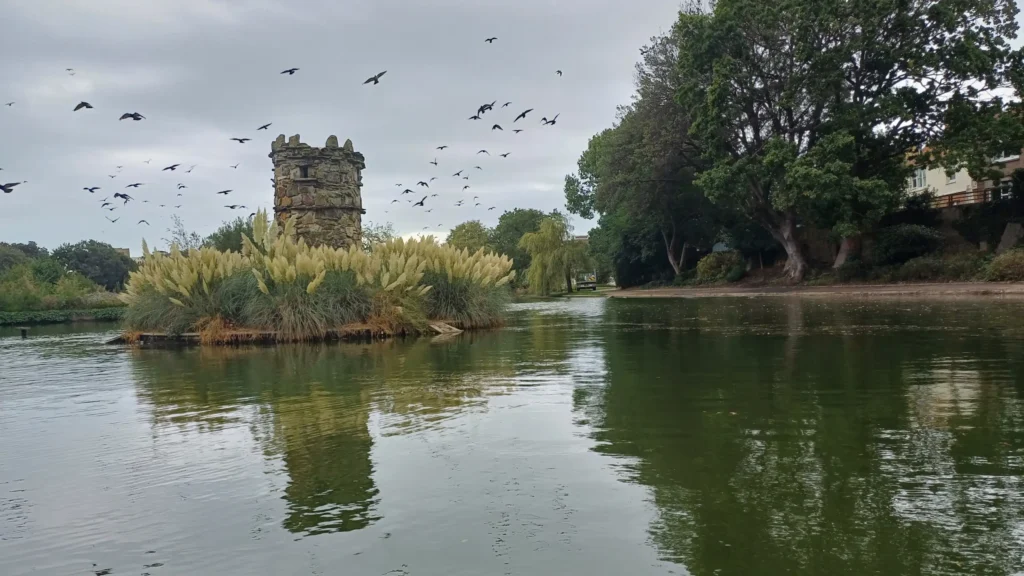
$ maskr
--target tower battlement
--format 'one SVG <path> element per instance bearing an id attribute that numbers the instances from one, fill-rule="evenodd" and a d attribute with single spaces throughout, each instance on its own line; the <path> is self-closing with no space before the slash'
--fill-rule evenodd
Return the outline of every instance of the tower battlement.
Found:
<path id="1" fill-rule="evenodd" d="M 270 156 L 274 166 L 275 189 L 274 208 L 276 221 L 283 223 L 292 216 L 296 216 L 296 233 L 309 244 L 346 248 L 361 242 L 361 215 L 365 213 L 361 200 L 361 171 L 366 167 L 363 155 L 355 151 L 350 139 L 339 147 L 337 136 L 331 135 L 320 149 L 303 143 L 299 135 L 294 135 L 287 139 L 282 133 L 272 142 Z"/>

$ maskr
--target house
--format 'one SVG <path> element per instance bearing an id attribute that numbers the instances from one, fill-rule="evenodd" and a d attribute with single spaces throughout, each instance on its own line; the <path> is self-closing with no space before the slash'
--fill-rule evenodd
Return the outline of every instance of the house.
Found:
<path id="1" fill-rule="evenodd" d="M 1021 158 L 1021 153 L 1007 153 L 999 158 L 993 159 L 992 163 L 1003 174 L 999 180 L 973 181 L 965 168 L 951 175 L 947 174 L 945 168 L 937 167 L 927 169 L 919 168 L 914 171 L 908 185 L 908 191 L 913 194 L 920 194 L 929 191 L 934 196 L 932 207 L 940 208 L 979 203 L 993 200 L 1009 198 L 1012 176 L 1015 170 L 1024 169 L 1024 162 Z"/>

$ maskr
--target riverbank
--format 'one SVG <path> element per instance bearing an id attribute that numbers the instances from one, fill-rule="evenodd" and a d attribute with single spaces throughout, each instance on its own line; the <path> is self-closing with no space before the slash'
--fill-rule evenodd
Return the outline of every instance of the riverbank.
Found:
<path id="1" fill-rule="evenodd" d="M 126 307 L 109 307 L 107 308 L 72 310 L 48 310 L 36 311 L 0 312 L 0 326 L 10 325 L 54 324 L 87 321 L 119 321 L 123 318 Z"/>
<path id="2" fill-rule="evenodd" d="M 954 283 L 888 284 L 854 284 L 819 286 L 788 286 L 782 285 L 686 287 L 656 288 L 649 289 L 633 288 L 611 292 L 606 295 L 613 298 L 690 298 L 784 296 L 857 298 L 862 297 L 999 297 L 1024 298 L 1024 283 L 970 282 Z"/>

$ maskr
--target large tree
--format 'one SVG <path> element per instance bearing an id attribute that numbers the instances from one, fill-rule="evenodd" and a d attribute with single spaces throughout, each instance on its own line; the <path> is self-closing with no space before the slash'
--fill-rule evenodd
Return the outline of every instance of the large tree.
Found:
<path id="1" fill-rule="evenodd" d="M 577 174 L 566 176 L 565 191 L 569 211 L 588 218 L 597 213 L 602 215 L 613 214 L 630 223 L 629 232 L 633 239 L 660 238 L 661 251 L 677 275 L 683 271 L 685 254 L 691 246 L 710 246 L 718 232 L 713 206 L 694 183 L 695 172 L 701 165 L 700 151 L 689 136 L 690 121 L 688 111 L 674 99 L 680 87 L 677 40 L 672 35 L 653 38 L 652 43 L 641 51 L 642 59 L 636 70 L 637 91 L 633 104 L 620 108 L 618 125 L 595 136 L 579 160 Z"/>
<path id="2" fill-rule="evenodd" d="M 221 226 L 204 240 L 204 245 L 222 251 L 230 251 L 241 252 L 242 246 L 242 235 L 252 238 L 253 232 L 252 218 L 246 218 L 238 217 L 233 220 L 223 222 Z"/>
<path id="3" fill-rule="evenodd" d="M 692 118 L 691 136 L 700 143 L 706 166 L 698 172 L 697 184 L 717 203 L 739 208 L 763 226 L 786 249 L 788 276 L 801 280 L 808 266 L 796 232 L 801 221 L 825 226 L 840 237 L 849 238 L 871 227 L 882 215 L 898 206 L 913 164 L 957 163 L 971 157 L 979 165 L 982 151 L 994 147 L 989 138 L 976 133 L 977 124 L 994 113 L 992 91 L 1006 86 L 1014 57 L 1005 40 L 1016 32 L 1014 0 L 718 0 L 711 11 L 683 10 L 672 34 L 678 39 L 679 102 Z M 953 150 L 956 154 L 922 154 L 921 150 Z"/>
<path id="4" fill-rule="evenodd" d="M 520 246 L 531 255 L 531 264 L 527 274 L 530 291 L 542 295 L 550 294 L 563 281 L 567 292 L 572 292 L 572 275 L 586 268 L 590 268 L 592 263 L 589 257 L 586 243 L 572 237 L 572 230 L 564 216 L 556 213 L 545 218 L 537 231 L 525 234 L 520 241 Z"/>
<path id="5" fill-rule="evenodd" d="M 73 245 L 65 243 L 53 251 L 52 257 L 60 263 L 67 271 L 79 273 L 94 282 L 110 290 L 116 290 L 121 288 L 127 280 L 129 272 L 136 269 L 135 263 L 131 258 L 107 244 L 88 239 Z"/>
<path id="6" fill-rule="evenodd" d="M 482 223 L 476 220 L 472 220 L 460 224 L 454 227 L 447 236 L 446 243 L 458 249 L 466 249 L 471 252 L 475 252 L 481 248 L 488 247 L 490 232 Z"/>
<path id="7" fill-rule="evenodd" d="M 518 284 L 523 282 L 526 276 L 525 272 L 530 266 L 530 254 L 518 246 L 519 242 L 525 234 L 539 230 L 540 223 L 547 215 L 540 210 L 516 208 L 501 215 L 495 227 L 491 230 L 489 244 L 497 252 L 513 259 L 513 268 L 516 272 L 515 282 Z"/>

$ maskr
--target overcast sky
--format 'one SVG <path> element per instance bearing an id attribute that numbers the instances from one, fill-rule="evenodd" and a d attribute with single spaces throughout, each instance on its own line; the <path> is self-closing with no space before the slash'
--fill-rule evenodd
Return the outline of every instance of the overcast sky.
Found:
<path id="1" fill-rule="evenodd" d="M 445 0 L 144 0 L 0 0 L 5 29 L 0 38 L 0 102 L 16 102 L 0 109 L 0 181 L 28 181 L 10 194 L 0 194 L 0 241 L 36 241 L 49 248 L 90 237 L 138 252 L 143 236 L 153 245 L 166 237 L 172 214 L 179 214 L 188 228 L 207 235 L 223 221 L 252 211 L 230 211 L 225 204 L 272 208 L 270 142 L 279 134 L 300 134 L 305 143 L 321 147 L 330 134 L 350 139 L 366 159 L 363 181 L 364 222 L 393 222 L 399 234 L 420 233 L 424 225 L 444 236 L 453 225 L 476 218 L 492 226 L 503 211 L 520 206 L 548 210 L 564 207 L 563 182 L 593 134 L 613 124 L 616 105 L 628 102 L 640 46 L 673 24 L 679 0 Z M 406 203 L 390 204 L 402 189 L 435 175 L 429 214 Z M 145 185 L 129 192 L 137 200 L 110 213 L 100 209 L 101 200 L 137 181 Z M 468 121 L 480 103 L 500 102 L 482 121 Z M 515 126 L 526 131 L 513 135 L 512 118 L 529 107 L 535 110 Z M 363 79 L 387 69 L 378 86 L 362 86 Z M 138 111 L 147 119 L 118 121 L 122 113 Z M 539 118 L 560 114 L 556 126 L 540 126 Z M 472 178 L 468 182 L 450 176 L 461 168 Z M 71 112 L 82 99 L 96 108 Z M 160 171 L 174 162 L 183 165 L 176 173 Z M 578 219 L 577 232 L 584 233 L 592 224 Z M 301 68 L 293 77 L 279 74 L 291 66 Z M 233 137 L 253 138 L 244 145 L 228 140 Z M 89 185 L 102 187 L 95 195 L 82 190 Z M 214 194 L 221 189 L 235 190 L 228 198 Z M 473 195 L 481 196 L 481 207 L 471 207 Z M 257 132 L 256 127 L 271 122 L 270 130 Z M 492 132 L 495 121 L 506 130 Z M 492 156 L 475 154 L 484 147 Z"/>

